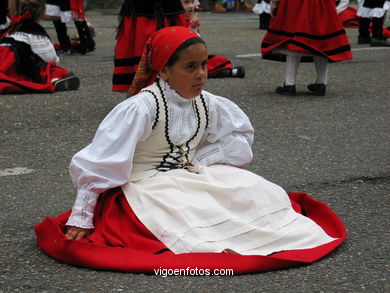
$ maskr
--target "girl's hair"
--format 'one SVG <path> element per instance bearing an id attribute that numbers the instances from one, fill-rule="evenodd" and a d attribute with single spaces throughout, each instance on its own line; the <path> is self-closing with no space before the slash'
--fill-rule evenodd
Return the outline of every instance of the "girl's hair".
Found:
<path id="1" fill-rule="evenodd" d="M 172 55 L 167 62 L 165 66 L 167 67 L 171 67 L 179 60 L 181 52 L 186 49 L 192 45 L 197 44 L 203 44 L 206 48 L 206 44 L 203 39 L 195 37 L 187 40 L 180 45 Z"/>
<path id="2" fill-rule="evenodd" d="M 45 0 L 17 0 L 17 15 L 22 15 L 26 12 L 29 11 L 31 14 L 31 20 L 35 22 L 40 19 L 45 12 Z"/>

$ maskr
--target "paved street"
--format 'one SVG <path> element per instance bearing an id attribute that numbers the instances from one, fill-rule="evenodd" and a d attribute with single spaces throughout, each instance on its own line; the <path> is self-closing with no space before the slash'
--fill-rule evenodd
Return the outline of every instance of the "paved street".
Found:
<path id="1" fill-rule="evenodd" d="M 390 118 L 390 48 L 372 48 L 367 45 L 356 45 L 358 29 L 346 29 L 353 49 L 354 60 L 329 65 L 329 85 L 326 97 L 316 97 L 306 93 L 306 85 L 315 80 L 314 64 L 301 64 L 297 85 L 298 95 L 294 97 L 278 96 L 273 90 L 283 82 L 284 64 L 260 59 L 259 48 L 264 31 L 258 30 L 258 17 L 252 13 L 201 13 L 201 34 L 207 43 L 210 53 L 229 57 L 235 66 L 246 66 L 247 74 L 245 78 L 209 79 L 206 89 L 216 94 L 228 97 L 240 105 L 250 118 L 256 131 L 254 146 L 254 159 L 249 169 L 293 192 L 298 191 L 305 192 L 329 205 L 345 223 L 348 234 L 346 241 L 339 248 L 323 259 L 311 265 L 264 273 L 225 277 L 163 277 L 151 275 L 91 270 L 60 263 L 43 254 L 36 245 L 33 227 L 47 216 L 55 216 L 71 208 L 76 194 L 68 174 L 68 165 L 73 154 L 88 144 L 101 120 L 114 106 L 125 98 L 125 94 L 112 92 L 113 52 L 115 44 L 116 11 L 88 11 L 87 16 L 96 29 L 97 50 L 84 56 L 77 55 L 61 57 L 61 64 L 80 77 L 81 85 L 78 91 L 43 94 L 0 96 L 0 219 L 0 293 L 17 292 L 265 292 L 321 292 L 325 293 L 344 292 L 390 292 L 389 278 Z M 55 43 L 56 39 L 53 27 L 47 21 L 46 26 Z M 70 34 L 75 34 L 75 27 L 70 27 Z"/>

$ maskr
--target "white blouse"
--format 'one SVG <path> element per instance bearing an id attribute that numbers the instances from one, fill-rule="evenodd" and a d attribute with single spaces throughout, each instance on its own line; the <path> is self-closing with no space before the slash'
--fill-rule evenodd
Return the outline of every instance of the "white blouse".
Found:
<path id="1" fill-rule="evenodd" d="M 152 94 L 145 92 L 129 98 L 116 106 L 101 123 L 91 144 L 74 155 L 69 167 L 71 178 L 77 190 L 77 196 L 67 225 L 85 228 L 93 228 L 93 212 L 99 194 L 108 189 L 123 185 L 128 182 L 132 169 L 132 160 L 137 142 L 146 140 L 151 133 L 156 111 L 156 104 Z M 254 137 L 254 130 L 246 114 L 233 102 L 225 98 L 203 91 L 204 96 L 209 113 L 209 124 L 203 136 L 191 163 L 195 165 L 209 166 L 215 164 L 224 164 L 242 166 L 250 162 L 253 157 L 251 147 Z M 192 100 L 181 97 L 164 82 L 162 82 L 164 94 L 167 101 L 169 125 L 169 137 L 174 144 L 181 144 L 189 140 L 195 132 L 197 125 L 196 114 L 192 106 Z"/>
<path id="2" fill-rule="evenodd" d="M 31 47 L 32 52 L 33 52 L 42 58 L 46 62 L 54 62 L 58 63 L 60 60 L 56 53 L 55 49 L 49 38 L 46 36 L 31 34 L 23 32 L 16 32 L 7 36 L 17 40 L 29 44 Z"/>

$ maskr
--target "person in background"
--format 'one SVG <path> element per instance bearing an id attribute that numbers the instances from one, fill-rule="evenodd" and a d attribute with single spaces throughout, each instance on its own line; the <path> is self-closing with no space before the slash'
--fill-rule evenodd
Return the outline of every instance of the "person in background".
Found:
<path id="1" fill-rule="evenodd" d="M 385 14 L 390 8 L 390 1 L 384 0 L 358 0 L 358 10 L 357 14 L 360 18 L 360 22 L 358 40 L 358 44 L 370 44 L 370 46 L 382 46 L 389 47 L 390 43 L 387 39 L 383 34 L 383 30 Z M 371 28 L 372 34 L 370 34 L 370 22 L 372 24 Z"/>
<path id="2" fill-rule="evenodd" d="M 16 8 L 16 14 L 11 16 L 11 23 L 8 29 L 0 35 L 0 93 L 4 94 L 9 93 L 54 92 L 55 91 L 76 90 L 79 86 L 79 79 L 67 70 L 57 65 L 59 59 L 47 33 L 43 27 L 39 24 L 43 19 L 45 15 L 45 4 L 44 0 L 18 0 Z"/>
<path id="3" fill-rule="evenodd" d="M 327 67 L 329 61 L 333 62 L 347 60 L 352 58 L 351 48 L 345 31 L 337 14 L 334 0 L 271 0 L 271 15 L 273 18 L 270 23 L 268 30 L 262 41 L 261 50 L 263 59 L 268 59 L 286 62 L 285 77 L 283 84 L 275 89 L 277 94 L 293 96 L 296 94 L 296 78 L 300 62 L 304 58 L 310 61 L 314 61 L 317 75 L 315 81 L 307 86 L 310 93 L 314 95 L 321 96 L 325 95 L 327 86 Z M 300 18 L 296 17 L 296 11 L 300 11 Z"/>
<path id="4" fill-rule="evenodd" d="M 112 91 L 127 92 L 136 72 L 143 48 L 146 42 L 152 33 L 164 27 L 178 25 L 187 26 L 185 15 L 180 0 L 125 0 L 123 3 L 119 13 L 119 24 L 117 30 L 114 64 L 114 70 L 112 82 Z"/>
<path id="5" fill-rule="evenodd" d="M 54 26 L 56 31 L 59 44 L 59 54 L 68 53 L 79 53 L 83 55 L 87 53 L 95 50 L 95 42 L 93 39 L 93 30 L 89 26 L 86 18 L 83 0 L 46 0 L 46 19 L 52 20 Z M 71 21 L 74 21 L 79 37 L 77 43 L 73 45 L 67 31 L 66 23 Z"/>
<path id="6" fill-rule="evenodd" d="M 234 67 L 230 60 L 228 58 L 221 56 L 209 54 L 207 66 L 208 70 L 208 77 L 211 78 L 232 77 L 236 77 L 243 78 L 245 75 L 245 67 L 242 66 Z M 198 13 L 195 12 L 196 4 L 196 0 L 181 0 L 184 9 L 188 27 L 195 32 L 199 33 L 200 29 L 200 21 L 198 17 Z"/>
<path id="7" fill-rule="evenodd" d="M 267 30 L 271 17 L 270 10 L 270 0 L 258 0 L 258 1 L 253 8 L 253 12 L 258 15 L 259 15 L 259 29 Z"/>

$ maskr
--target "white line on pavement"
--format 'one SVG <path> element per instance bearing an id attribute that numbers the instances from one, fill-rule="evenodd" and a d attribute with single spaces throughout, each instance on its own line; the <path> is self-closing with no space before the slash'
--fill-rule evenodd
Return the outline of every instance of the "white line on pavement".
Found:
<path id="1" fill-rule="evenodd" d="M 7 176 L 14 176 L 19 175 L 32 173 L 34 171 L 33 169 L 29 169 L 24 167 L 16 167 L 14 168 L 9 168 L 1 170 L 0 171 L 0 177 Z"/>

